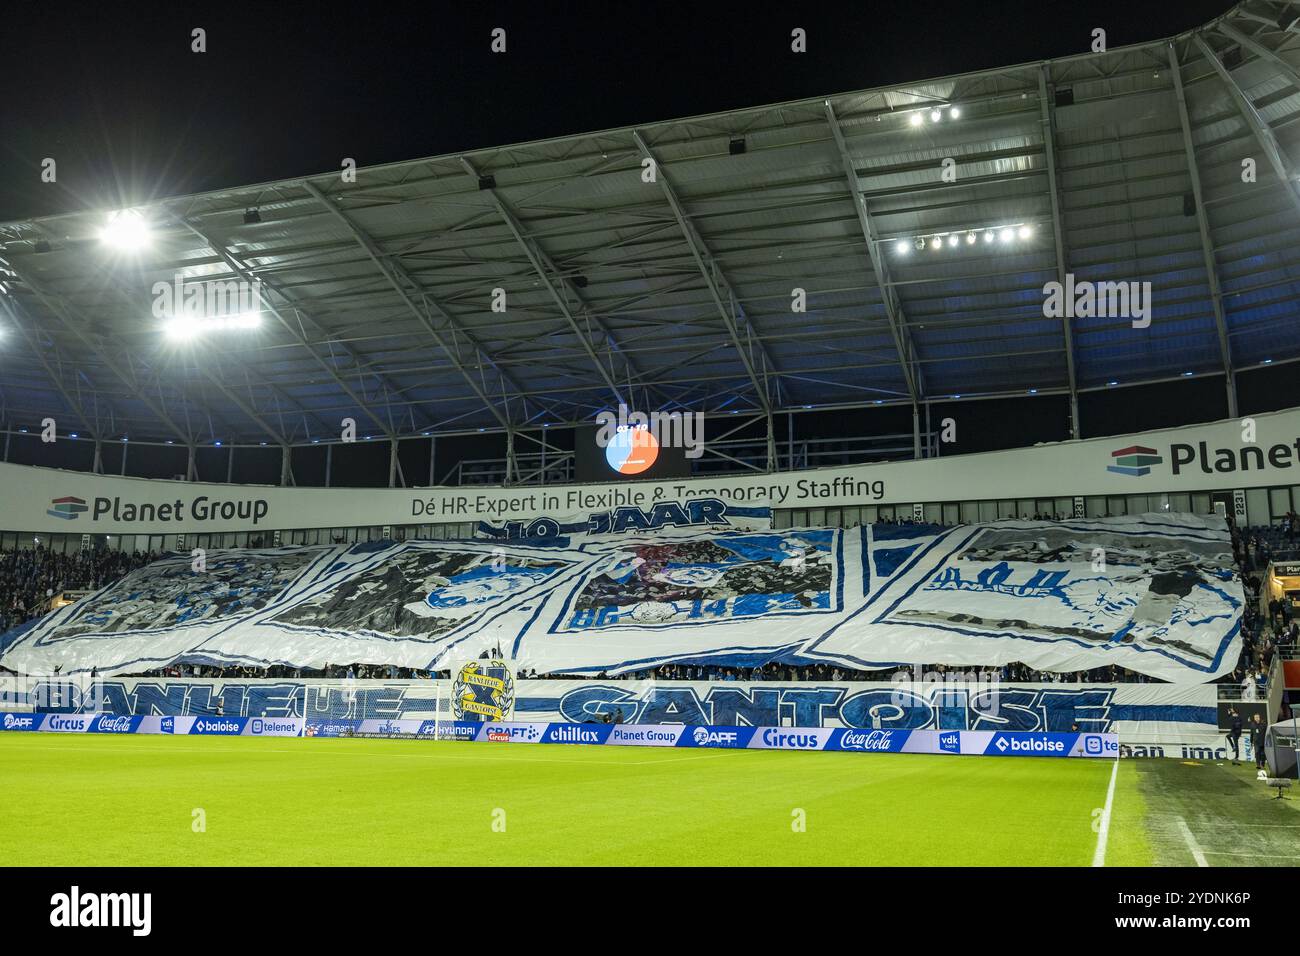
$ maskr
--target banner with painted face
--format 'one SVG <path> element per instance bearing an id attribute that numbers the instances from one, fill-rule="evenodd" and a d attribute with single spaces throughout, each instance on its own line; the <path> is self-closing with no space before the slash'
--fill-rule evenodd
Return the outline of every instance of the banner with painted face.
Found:
<path id="1" fill-rule="evenodd" d="M 326 664 L 364 663 L 439 671 L 492 650 L 516 662 L 520 671 L 591 676 L 644 671 L 668 663 L 744 668 L 775 662 L 871 671 L 909 664 L 987 667 L 1019 662 L 1044 671 L 1075 672 L 1113 664 L 1169 681 L 1201 682 L 1228 672 L 1236 664 L 1243 597 L 1223 519 L 1179 514 L 1056 522 L 1012 520 L 948 528 L 923 524 L 773 531 L 709 530 L 669 534 L 552 536 L 525 541 L 419 541 L 210 553 L 201 571 L 180 557 L 166 558 L 0 642 L 0 664 L 21 673 L 137 673 L 174 663 L 321 668 Z"/>

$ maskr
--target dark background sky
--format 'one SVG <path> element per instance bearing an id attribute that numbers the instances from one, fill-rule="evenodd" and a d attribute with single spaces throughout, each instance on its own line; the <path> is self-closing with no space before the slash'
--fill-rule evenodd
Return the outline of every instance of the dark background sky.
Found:
<path id="1" fill-rule="evenodd" d="M 0 221 L 78 208 L 127 206 L 150 198 L 322 172 L 351 155 L 362 166 L 925 78 L 1087 51 L 1093 27 L 1106 28 L 1110 47 L 1173 34 L 1226 12 L 1228 0 L 984 0 L 839 4 L 546 2 L 518 3 L 240 3 L 75 4 L 10 0 L 0 25 Z M 489 32 L 496 25 L 508 30 L 508 54 L 489 53 Z M 790 53 L 790 30 L 797 25 L 809 31 L 809 53 Z M 40 184 L 40 161 L 47 156 L 58 160 L 59 184 Z M 208 53 L 190 53 L 190 30 L 207 29 Z"/>

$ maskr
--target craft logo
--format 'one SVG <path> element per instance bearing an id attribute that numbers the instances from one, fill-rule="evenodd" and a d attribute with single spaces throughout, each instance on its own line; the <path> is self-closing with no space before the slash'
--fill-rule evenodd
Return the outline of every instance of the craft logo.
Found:
<path id="1" fill-rule="evenodd" d="M 1113 463 L 1106 468 L 1110 472 L 1135 477 L 1141 477 L 1150 473 L 1152 465 L 1161 464 L 1164 460 L 1154 449 L 1138 445 L 1134 445 L 1111 452 Z"/>
<path id="2" fill-rule="evenodd" d="M 453 686 L 452 699 L 453 720 L 503 721 L 509 720 L 512 712 L 515 694 L 515 685 L 510 668 L 502 658 L 496 658 L 491 660 L 476 660 L 465 664 L 458 672 Z"/>
<path id="3" fill-rule="evenodd" d="M 74 496 L 59 497 L 51 500 L 52 507 L 46 511 L 47 515 L 67 520 L 75 520 L 79 514 L 89 510 L 85 500 Z"/>

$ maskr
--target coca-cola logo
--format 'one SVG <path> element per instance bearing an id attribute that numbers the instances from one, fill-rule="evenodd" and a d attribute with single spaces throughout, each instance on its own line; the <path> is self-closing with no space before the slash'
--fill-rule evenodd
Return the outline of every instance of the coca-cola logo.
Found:
<path id="1" fill-rule="evenodd" d="M 890 730 L 874 730 L 867 732 L 846 731 L 839 742 L 842 749 L 875 750 L 887 751 L 891 749 L 894 731 Z"/>
<path id="2" fill-rule="evenodd" d="M 101 717 L 95 728 L 98 732 L 113 733 L 130 733 L 132 730 L 132 722 L 130 716 L 116 716 L 114 717 Z"/>

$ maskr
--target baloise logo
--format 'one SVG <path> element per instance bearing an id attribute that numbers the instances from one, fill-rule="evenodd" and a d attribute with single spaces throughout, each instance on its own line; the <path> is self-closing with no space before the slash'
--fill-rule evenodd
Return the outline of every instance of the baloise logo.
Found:
<path id="1" fill-rule="evenodd" d="M 1111 452 L 1113 463 L 1106 468 L 1110 472 L 1135 477 L 1141 477 L 1150 473 L 1152 465 L 1162 464 L 1163 459 L 1154 449 L 1138 445 L 1134 445 Z"/>
<path id="2" fill-rule="evenodd" d="M 47 509 L 46 515 L 67 520 L 75 520 L 79 514 L 89 510 L 85 500 L 74 496 L 66 496 L 52 499 L 51 508 Z"/>

